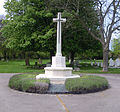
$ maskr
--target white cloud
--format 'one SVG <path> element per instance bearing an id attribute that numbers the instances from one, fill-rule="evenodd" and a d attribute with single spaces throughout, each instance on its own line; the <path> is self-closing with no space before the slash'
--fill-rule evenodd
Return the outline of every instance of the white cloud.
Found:
<path id="1" fill-rule="evenodd" d="M 5 16 L 6 13 L 4 7 L 3 7 L 5 0 L 0 0 L 0 15 L 4 14 Z"/>

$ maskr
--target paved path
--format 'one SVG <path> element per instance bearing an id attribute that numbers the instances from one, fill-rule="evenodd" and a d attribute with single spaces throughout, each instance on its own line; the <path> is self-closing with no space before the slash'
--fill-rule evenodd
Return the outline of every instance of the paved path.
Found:
<path id="1" fill-rule="evenodd" d="M 8 85 L 9 78 L 15 74 L 6 74 L 0 73 L 0 112 L 120 112 L 120 74 L 118 75 L 112 75 L 105 74 L 107 75 L 102 74 L 99 76 L 103 76 L 107 78 L 111 86 L 111 88 L 107 90 L 100 92 L 89 94 L 71 95 L 48 95 L 34 94 L 26 93 L 15 91 L 9 88 Z"/>

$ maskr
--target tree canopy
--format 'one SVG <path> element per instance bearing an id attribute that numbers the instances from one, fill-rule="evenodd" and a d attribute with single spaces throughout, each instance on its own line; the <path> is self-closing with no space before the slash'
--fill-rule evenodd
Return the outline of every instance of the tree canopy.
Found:
<path id="1" fill-rule="evenodd" d="M 4 6 L 7 12 L 6 18 L 4 22 L 5 26 L 2 30 L 2 34 L 5 38 L 5 44 L 7 48 L 11 48 L 26 51 L 33 51 L 31 50 L 38 51 L 48 51 L 52 53 L 56 52 L 55 51 L 56 35 L 56 24 L 53 24 L 52 20 L 54 16 L 55 18 L 56 16 L 58 11 L 62 11 L 62 16 L 67 18 L 67 22 L 68 23 L 64 24 L 63 31 L 63 50 L 65 54 L 73 54 L 72 58 L 74 59 L 74 55 L 77 53 L 84 52 L 84 51 L 89 52 L 95 52 L 99 50 L 101 50 L 101 45 L 99 42 L 92 38 L 88 31 L 84 28 L 82 19 L 87 26 L 90 26 L 92 30 L 97 31 L 99 30 L 97 29 L 99 25 L 98 19 L 96 15 L 95 4 L 94 0 L 77 0 L 79 1 L 73 0 L 53 0 L 49 1 L 43 0 L 7 0 Z M 94 44 L 95 46 L 91 45 Z M 99 51 L 98 54 L 100 53 Z"/>
<path id="2" fill-rule="evenodd" d="M 114 53 L 116 57 L 120 57 L 120 37 L 117 39 L 114 38 L 112 42 L 112 48 L 113 46 L 112 50 L 113 54 Z"/>
<path id="3" fill-rule="evenodd" d="M 88 31 L 91 36 L 97 40 L 102 44 L 103 52 L 103 70 L 104 72 L 108 71 L 108 60 L 109 46 L 112 35 L 116 30 L 120 31 L 120 6 L 120 0 L 110 0 L 112 1 L 104 0 L 62 0 L 63 3 L 61 5 L 62 9 L 64 9 L 68 12 L 75 17 L 80 24 Z M 61 0 L 56 0 L 59 1 Z"/>
<path id="4" fill-rule="evenodd" d="M 2 31 L 3 36 L 6 37 L 6 43 L 5 41 L 6 46 L 10 48 L 23 49 L 26 51 L 33 50 L 37 50 L 42 48 L 43 41 L 47 38 L 48 41 L 52 36 L 54 30 L 55 29 L 51 28 L 51 23 L 53 15 L 53 14 L 47 10 L 45 2 L 40 0 L 22 0 L 16 1 L 18 0 L 13 0 L 9 1 L 9 0 L 5 3 L 5 6 L 4 6 L 7 11 L 8 15 L 7 13 L 6 20 L 3 22 L 6 24 Z"/>

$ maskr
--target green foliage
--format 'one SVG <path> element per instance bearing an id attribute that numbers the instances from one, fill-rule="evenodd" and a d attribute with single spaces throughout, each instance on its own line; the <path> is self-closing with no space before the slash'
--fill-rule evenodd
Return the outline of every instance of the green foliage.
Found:
<path id="1" fill-rule="evenodd" d="M 55 17 L 58 11 L 61 11 L 63 15 L 62 16 L 67 18 L 67 22 L 64 26 L 63 33 L 63 50 L 67 56 L 68 55 L 71 54 L 69 53 L 75 54 L 79 53 L 83 51 L 87 50 L 95 52 L 101 50 L 101 46 L 98 42 L 93 39 L 91 39 L 91 37 L 88 33 L 82 26 L 81 21 L 80 23 L 80 18 L 89 21 L 89 26 L 90 24 L 95 30 L 98 25 L 98 24 L 93 25 L 93 22 L 91 25 L 91 20 L 95 19 L 95 16 L 92 14 L 95 14 L 94 6 L 94 2 L 90 0 L 86 1 L 87 0 L 77 0 L 79 1 L 72 0 L 68 1 L 64 0 L 50 0 L 52 1 L 40 0 L 7 0 L 7 1 L 4 6 L 7 12 L 6 18 L 4 21 L 5 26 L 2 30 L 2 34 L 6 39 L 4 45 L 8 48 L 10 48 L 25 51 L 46 51 L 50 52 L 54 54 L 55 50 L 56 38 L 56 24 L 52 22 L 52 18 Z M 96 42 L 96 45 L 94 45 L 99 47 L 93 47 L 92 44 Z M 71 5 L 75 3 L 77 7 L 78 6 L 79 10 L 73 5 Z M 85 19 L 89 16 L 89 20 Z M 97 52 L 97 56 L 99 54 L 101 54 Z M 88 55 L 89 56 L 90 52 Z"/>
<path id="2" fill-rule="evenodd" d="M 49 79 L 44 79 L 36 80 L 35 77 L 37 75 L 29 74 L 23 74 L 21 75 L 15 75 L 10 78 L 9 83 L 9 87 L 16 90 L 27 92 L 32 92 L 37 93 L 35 92 L 39 93 L 37 92 L 42 93 L 43 93 L 47 91 L 49 87 L 50 81 Z"/>
<path id="3" fill-rule="evenodd" d="M 118 56 L 120 57 L 120 37 L 117 39 L 113 39 L 112 44 L 113 49 L 112 47 L 112 53 L 114 53 L 115 57 L 119 57 Z"/>
<path id="4" fill-rule="evenodd" d="M 2 34 L 6 39 L 4 44 L 7 46 L 5 47 L 12 48 L 20 50 L 29 51 L 35 50 L 33 51 L 43 50 L 41 49 L 45 47 L 43 45 L 43 41 L 44 39 L 44 43 L 48 43 L 48 40 L 49 42 L 51 37 L 52 39 L 52 34 L 54 33 L 54 29 L 51 28 L 51 24 L 53 15 L 47 8 L 46 5 L 48 4 L 43 0 L 44 1 L 38 0 L 18 0 L 20 1 L 14 0 L 10 1 L 8 0 L 5 4 L 5 6 L 4 6 L 7 12 L 6 19 L 4 20 L 5 26 L 2 30 Z M 45 48 L 44 50 L 46 50 Z"/>
<path id="5" fill-rule="evenodd" d="M 94 92 L 106 89 L 107 87 L 108 89 L 108 81 L 103 77 L 98 76 L 94 76 L 90 75 L 91 76 L 83 76 L 79 78 L 69 79 L 66 80 L 65 85 L 66 89 L 70 92 L 75 93 L 85 93 Z"/>
<path id="6" fill-rule="evenodd" d="M 50 80 L 48 79 L 40 79 L 36 81 L 39 82 L 46 83 L 50 84 Z"/>
<path id="7" fill-rule="evenodd" d="M 97 31 L 97 27 L 99 26 L 96 12 L 95 8 L 95 4 L 93 0 L 61 0 L 51 0 L 51 3 L 54 8 L 55 11 L 60 11 L 62 12 L 62 16 L 67 18 L 67 20 L 66 24 L 62 24 L 64 25 L 63 30 L 63 50 L 67 56 L 68 57 L 70 57 L 73 60 L 72 58 L 78 54 L 84 54 L 80 57 L 86 58 L 87 57 L 92 58 L 99 57 L 97 58 L 101 57 L 102 53 L 102 46 L 100 42 L 95 40 L 83 26 L 83 22 L 81 22 L 81 20 L 85 22 L 85 23 L 89 23 L 89 26 L 93 28 L 96 32 Z M 93 22 L 94 19 L 94 24 Z M 93 53 L 94 51 L 94 55 Z M 92 57 L 91 55 L 92 53 Z M 57 7 L 54 7 L 55 6 Z M 74 56 L 71 56 L 72 55 Z"/>

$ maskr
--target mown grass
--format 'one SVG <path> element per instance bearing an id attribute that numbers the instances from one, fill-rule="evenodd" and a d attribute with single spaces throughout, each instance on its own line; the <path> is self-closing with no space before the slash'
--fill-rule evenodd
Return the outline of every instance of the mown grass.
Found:
<path id="1" fill-rule="evenodd" d="M 25 66 L 25 61 L 23 60 L 9 60 L 11 61 L 6 62 L 8 61 L 0 61 L 0 73 L 44 73 L 44 69 L 36 69 L 31 67 Z M 102 72 L 102 68 L 101 67 L 93 66 L 93 67 L 90 65 L 91 61 L 84 60 L 80 61 L 80 63 L 81 67 L 80 65 L 80 71 L 76 72 L 75 71 L 73 72 L 74 74 L 89 73 L 98 73 L 102 74 L 100 73 L 104 73 L 108 74 L 106 73 L 120 74 L 120 69 L 114 68 L 109 68 L 109 72 Z M 30 63 L 32 66 L 36 64 L 34 63 L 39 61 L 38 60 L 32 59 L 31 58 Z M 48 60 L 42 60 L 42 64 L 45 64 L 50 61 Z M 98 61 L 101 62 L 101 60 Z M 68 65 L 68 62 L 67 63 Z"/>
<path id="2" fill-rule="evenodd" d="M 89 63 L 88 66 L 84 66 L 87 64 L 84 64 L 84 65 L 80 67 L 80 71 L 75 72 L 75 71 L 72 73 L 76 74 L 85 73 L 94 73 L 103 74 L 101 73 L 108 74 L 110 73 L 115 74 L 120 74 L 120 69 L 118 68 L 109 68 L 109 71 L 107 72 L 103 72 L 101 67 L 93 66 L 92 67 Z"/>
<path id="3" fill-rule="evenodd" d="M 43 68 L 42 70 L 38 69 L 34 69 L 31 67 L 25 66 L 25 61 L 23 60 L 9 60 L 11 61 L 6 62 L 8 61 L 0 61 L 0 73 L 44 73 L 44 72 Z M 30 60 L 30 65 L 34 65 L 36 61 L 38 62 L 38 60 L 34 60 L 36 59 L 32 60 Z M 45 64 L 50 61 L 48 60 L 43 60 L 42 63 Z"/>

